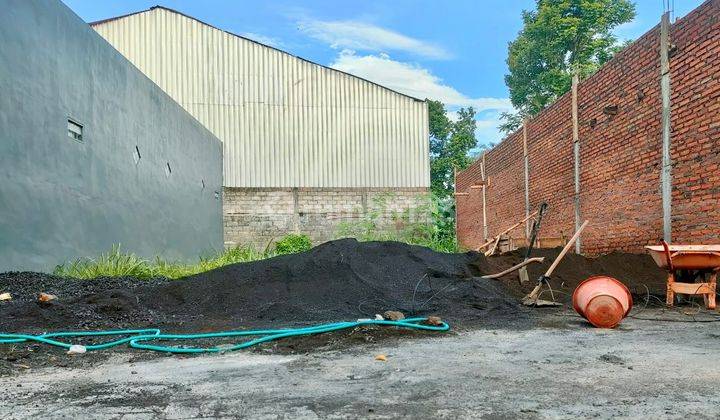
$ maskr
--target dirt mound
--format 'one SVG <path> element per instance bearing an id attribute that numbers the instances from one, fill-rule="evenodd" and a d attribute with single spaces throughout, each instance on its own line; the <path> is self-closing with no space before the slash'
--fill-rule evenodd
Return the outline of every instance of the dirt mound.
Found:
<path id="1" fill-rule="evenodd" d="M 568 303 L 571 299 L 571 294 L 578 284 L 589 277 L 597 275 L 607 275 L 622 281 L 636 297 L 646 296 L 648 292 L 653 295 L 665 296 L 667 273 L 658 267 L 649 255 L 615 252 L 595 258 L 589 258 L 571 253 L 566 255 L 555 270 L 551 278 L 550 285 L 555 293 L 556 300 Z M 532 257 L 545 257 L 545 261 L 540 264 L 533 264 L 528 266 L 530 282 L 520 285 L 518 272 L 509 274 L 500 279 L 514 294 L 522 296 L 530 291 L 536 285 L 536 281 L 550 266 L 560 252 L 561 248 L 537 249 L 532 252 Z M 486 272 L 499 272 L 523 260 L 527 249 L 518 250 L 485 259 L 481 258 L 474 263 L 477 271 Z M 543 299 L 550 299 L 550 292 L 544 292 Z"/>
<path id="2" fill-rule="evenodd" d="M 118 328 L 154 326 L 170 331 L 208 331 L 247 327 L 273 327 L 372 317 L 387 310 L 398 310 L 409 316 L 438 315 L 457 326 L 472 325 L 497 326 L 518 325 L 532 318 L 533 312 L 519 305 L 517 300 L 533 288 L 536 280 L 550 266 L 560 249 L 535 249 L 533 256 L 546 256 L 546 263 L 529 266 L 530 282 L 521 285 L 516 271 L 497 281 L 480 279 L 481 275 L 499 272 L 523 260 L 524 249 L 488 258 L 477 253 L 453 254 L 438 253 L 426 248 L 394 242 L 358 242 L 352 238 L 325 243 L 305 253 L 281 256 L 261 261 L 231 265 L 180 280 L 120 278 L 106 278 L 91 280 L 64 279 L 37 273 L 0 273 L 0 290 L 12 293 L 14 300 L 0 304 L 0 331 L 36 331 L 40 330 Z M 569 302 L 572 291 L 583 280 L 593 275 L 606 274 L 622 280 L 636 295 L 664 294 L 665 275 L 647 255 L 614 253 L 593 259 L 569 253 L 556 270 L 550 283 L 558 301 Z M 38 292 L 54 293 L 59 299 L 45 304 L 36 302 Z"/>
<path id="3" fill-rule="evenodd" d="M 179 280 L 160 279 L 145 281 L 129 278 L 98 279 L 90 281 L 62 279 L 35 273 L 0 274 L 0 290 L 12 292 L 15 301 L 0 305 L 0 331 L 27 331 L 44 329 L 113 328 L 156 326 L 170 330 L 212 330 L 245 327 L 269 327 L 372 317 L 387 310 L 399 310 L 410 316 L 436 314 L 449 321 L 493 325 L 516 322 L 530 318 L 527 310 L 519 306 L 515 297 L 501 282 L 479 279 L 480 268 L 488 264 L 477 253 L 443 254 L 421 247 L 393 242 L 358 242 L 351 238 L 323 244 L 305 253 L 281 256 L 257 262 L 236 264 Z M 60 298 L 47 304 L 36 303 L 35 298 L 40 291 L 56 294 Z"/>

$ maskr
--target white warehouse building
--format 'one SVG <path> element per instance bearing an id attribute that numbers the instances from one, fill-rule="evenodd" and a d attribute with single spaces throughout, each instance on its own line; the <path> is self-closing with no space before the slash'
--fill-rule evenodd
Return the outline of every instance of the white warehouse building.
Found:
<path id="1" fill-rule="evenodd" d="M 335 238 L 340 222 L 356 219 L 370 211 L 384 215 L 418 207 L 430 190 L 427 102 L 400 93 L 352 75 L 305 60 L 274 48 L 222 30 L 173 10 L 157 6 L 145 11 L 91 23 L 96 31 L 223 142 L 224 192 L 224 228 L 226 245 L 251 243 L 261 247 L 289 232 L 307 233 L 317 242 Z"/>

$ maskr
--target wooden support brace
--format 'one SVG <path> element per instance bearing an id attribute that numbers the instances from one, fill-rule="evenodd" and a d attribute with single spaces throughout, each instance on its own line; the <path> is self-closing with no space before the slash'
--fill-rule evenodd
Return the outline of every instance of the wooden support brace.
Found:
<path id="1" fill-rule="evenodd" d="M 494 243 L 498 244 L 497 243 L 502 235 L 508 234 L 510 232 L 520 226 L 532 217 L 538 214 L 538 209 L 529 215 L 525 218 L 524 218 L 519 222 L 508 228 L 504 231 L 497 235 L 491 240 L 483 244 L 476 250 L 479 251 Z"/>
<path id="2" fill-rule="evenodd" d="M 533 257 L 535 258 L 530 258 L 522 262 L 499 273 L 494 274 L 490 275 L 485 275 L 481 278 L 490 279 L 495 279 L 501 277 L 519 269 L 531 263 L 541 263 L 544 261 L 544 257 Z"/>

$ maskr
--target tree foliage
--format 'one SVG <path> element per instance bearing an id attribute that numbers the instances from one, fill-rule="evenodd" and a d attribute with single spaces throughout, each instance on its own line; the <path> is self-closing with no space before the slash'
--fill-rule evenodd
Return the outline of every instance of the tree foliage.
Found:
<path id="1" fill-rule="evenodd" d="M 454 189 L 453 168 L 464 169 L 470 164 L 472 160 L 469 155 L 470 150 L 476 147 L 477 143 L 475 136 L 476 123 L 475 118 L 475 112 L 472 107 L 459 109 L 457 113 L 458 119 L 454 122 L 448 117 L 444 105 L 438 101 L 428 100 L 430 141 L 431 177 L 431 191 L 440 198 L 449 196 Z"/>
<path id="2" fill-rule="evenodd" d="M 513 114 L 505 116 L 506 123 L 503 128 L 510 131 L 518 126 L 524 116 L 535 115 L 570 89 L 573 71 L 578 71 L 582 79 L 593 73 L 625 45 L 620 45 L 611 31 L 619 25 L 631 21 L 635 15 L 635 5 L 627 0 L 537 0 L 536 10 L 523 12 L 523 27 L 516 39 L 509 43 L 507 63 L 510 72 L 505 77 L 505 81 L 510 90 L 510 98 L 513 105 L 519 112 L 519 117 L 512 118 Z"/>

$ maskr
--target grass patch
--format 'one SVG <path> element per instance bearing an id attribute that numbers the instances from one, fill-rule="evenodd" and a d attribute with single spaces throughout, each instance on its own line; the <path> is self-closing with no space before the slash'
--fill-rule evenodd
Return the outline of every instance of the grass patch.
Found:
<path id="1" fill-rule="evenodd" d="M 394 241 L 427 247 L 439 252 L 453 253 L 462 251 L 457 242 L 455 234 L 454 205 L 452 199 L 440 199 L 429 195 L 423 198 L 417 207 L 401 211 L 390 211 L 389 206 L 395 198 L 392 192 L 374 198 L 369 210 L 357 220 L 340 224 L 336 237 L 351 237 L 363 241 Z M 146 279 L 157 277 L 176 279 L 208 271 L 230 264 L 255 261 L 279 255 L 301 252 L 311 249 L 312 244 L 308 235 L 290 234 L 277 241 L 273 247 L 261 252 L 248 247 L 235 247 L 209 257 L 202 257 L 197 263 L 191 264 L 166 261 L 158 257 L 153 260 L 146 260 L 134 254 L 123 252 L 119 246 L 114 246 L 110 251 L 95 258 L 81 258 L 69 263 L 57 266 L 54 271 L 54 275 L 84 279 L 91 279 L 101 277 L 129 276 Z"/>
<path id="2" fill-rule="evenodd" d="M 280 240 L 273 249 L 260 252 L 248 247 L 239 247 L 231 248 L 213 256 L 200 258 L 199 262 L 191 264 L 166 261 L 158 257 L 153 260 L 143 259 L 132 253 L 123 252 L 119 245 L 113 246 L 109 252 L 103 253 L 96 258 L 81 258 L 66 264 L 58 265 L 52 273 L 58 276 L 82 279 L 91 279 L 101 277 L 114 277 L 129 276 L 145 279 L 160 277 L 175 279 L 208 271 L 230 264 L 255 261 L 279 255 L 304 251 L 312 247 L 310 240 L 306 235 L 288 235 Z"/>

